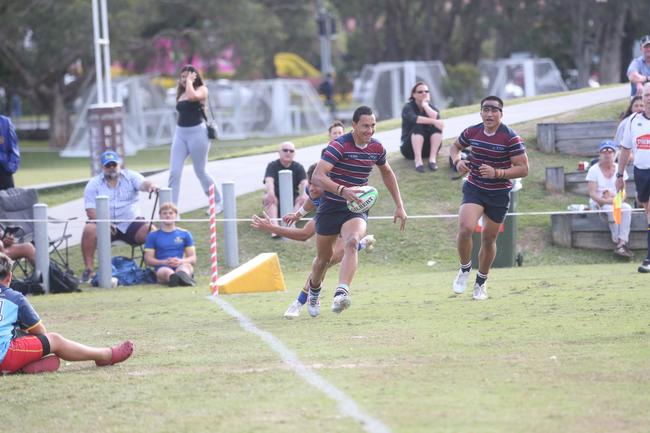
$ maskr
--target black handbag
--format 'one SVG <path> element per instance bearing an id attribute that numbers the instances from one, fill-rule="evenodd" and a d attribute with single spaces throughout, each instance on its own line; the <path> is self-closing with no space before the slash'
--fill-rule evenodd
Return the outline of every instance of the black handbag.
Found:
<path id="1" fill-rule="evenodd" d="M 215 120 L 209 121 L 204 110 L 203 105 L 200 105 L 201 109 L 201 113 L 205 121 L 207 131 L 207 135 L 209 139 L 217 139 L 218 133 L 218 127 Z M 214 115 L 208 98 L 207 103 L 210 108 L 211 116 L 214 120 Z"/>

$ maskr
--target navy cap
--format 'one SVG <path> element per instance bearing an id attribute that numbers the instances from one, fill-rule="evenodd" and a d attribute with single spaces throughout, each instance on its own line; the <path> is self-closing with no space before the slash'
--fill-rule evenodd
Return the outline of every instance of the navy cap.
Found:
<path id="1" fill-rule="evenodd" d="M 650 44 L 650 35 L 646 35 L 641 38 L 640 45 L 643 47 L 649 44 Z"/>
<path id="2" fill-rule="evenodd" d="M 100 159 L 102 164 L 102 166 L 106 166 L 107 164 L 111 162 L 115 162 L 119 165 L 122 162 L 120 157 L 119 156 L 115 151 L 111 150 L 106 151 L 100 155 Z"/>
<path id="3" fill-rule="evenodd" d="M 599 152 L 601 152 L 606 149 L 610 149 L 614 151 L 616 151 L 616 147 L 613 141 L 611 140 L 605 140 L 601 142 L 599 148 Z"/>

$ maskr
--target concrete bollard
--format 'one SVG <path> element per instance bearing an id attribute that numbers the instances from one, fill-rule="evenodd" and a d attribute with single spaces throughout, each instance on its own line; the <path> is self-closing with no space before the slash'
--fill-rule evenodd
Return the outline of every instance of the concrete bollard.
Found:
<path id="1" fill-rule="evenodd" d="M 279 191 L 280 195 L 279 200 L 279 217 L 281 218 L 287 214 L 293 212 L 293 186 L 292 171 L 288 170 L 279 170 Z M 280 225 L 286 225 L 281 220 Z"/>
<path id="2" fill-rule="evenodd" d="M 160 188 L 159 193 L 158 192 L 159 196 L 158 206 L 162 205 L 164 203 L 172 202 L 172 199 L 171 188 L 165 187 L 164 188 Z"/>
<path id="3" fill-rule="evenodd" d="M 36 271 L 42 275 L 42 285 L 45 293 L 50 293 L 49 282 L 49 241 L 48 234 L 47 211 L 47 204 L 38 203 L 33 206 L 34 224 L 34 242 L 36 253 L 36 260 L 35 267 Z"/>
<path id="4" fill-rule="evenodd" d="M 235 220 L 237 217 L 236 205 L 235 186 L 235 182 L 224 182 L 222 185 L 223 203 L 224 209 L 223 215 L 226 220 L 233 220 L 224 222 L 224 232 L 226 256 L 226 266 L 233 268 L 239 266 L 238 236 L 237 233 L 237 223 Z"/>
<path id="5" fill-rule="evenodd" d="M 106 196 L 96 196 L 96 216 L 97 220 L 96 225 L 98 268 L 98 277 L 99 287 L 104 288 L 111 288 L 112 269 L 111 260 L 111 235 L 109 207 L 109 198 Z"/>

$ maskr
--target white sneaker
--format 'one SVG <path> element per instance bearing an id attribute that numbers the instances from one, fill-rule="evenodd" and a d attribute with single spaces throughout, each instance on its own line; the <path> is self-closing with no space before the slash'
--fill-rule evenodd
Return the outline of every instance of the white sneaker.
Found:
<path id="1" fill-rule="evenodd" d="M 346 294 L 339 294 L 333 298 L 333 303 L 331 308 L 332 312 L 337 313 L 337 314 L 350 307 L 351 303 L 350 297 Z"/>
<path id="2" fill-rule="evenodd" d="M 361 239 L 360 244 L 361 249 L 365 249 L 366 253 L 370 253 L 374 249 L 374 245 L 376 242 L 375 236 L 370 234 Z"/>
<path id="3" fill-rule="evenodd" d="M 308 311 L 311 317 L 315 318 L 316 317 L 320 314 L 320 297 L 309 294 L 307 298 L 307 303 Z"/>
<path id="4" fill-rule="evenodd" d="M 475 283 L 473 289 L 473 299 L 476 300 L 487 300 L 488 298 L 486 283 L 481 284 L 483 285 L 477 285 L 479 284 Z"/>
<path id="5" fill-rule="evenodd" d="M 469 277 L 471 272 L 464 272 L 460 269 L 459 271 L 455 279 L 454 279 L 452 288 L 454 293 L 459 294 L 463 293 L 465 291 Z"/>
<path id="6" fill-rule="evenodd" d="M 289 319 L 298 318 L 303 305 L 297 299 L 293 301 L 284 314 L 285 319 Z"/>

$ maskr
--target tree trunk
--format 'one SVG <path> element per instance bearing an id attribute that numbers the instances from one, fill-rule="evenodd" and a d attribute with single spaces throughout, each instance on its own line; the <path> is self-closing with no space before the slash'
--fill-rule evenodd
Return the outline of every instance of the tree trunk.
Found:
<path id="1" fill-rule="evenodd" d="M 60 149 L 66 145 L 70 137 L 71 131 L 70 113 L 68 111 L 65 106 L 62 93 L 58 85 L 54 85 L 52 92 L 53 97 L 52 97 L 49 116 L 50 130 L 49 147 Z"/>
<path id="2" fill-rule="evenodd" d="M 613 16 L 615 18 L 606 21 L 606 31 L 602 32 L 604 36 L 602 44 L 599 70 L 600 82 L 602 84 L 616 83 L 620 82 L 620 73 L 622 66 L 622 46 L 624 35 L 624 28 L 627 16 L 628 8 L 628 3 L 622 3 L 617 7 L 619 8 Z"/>

